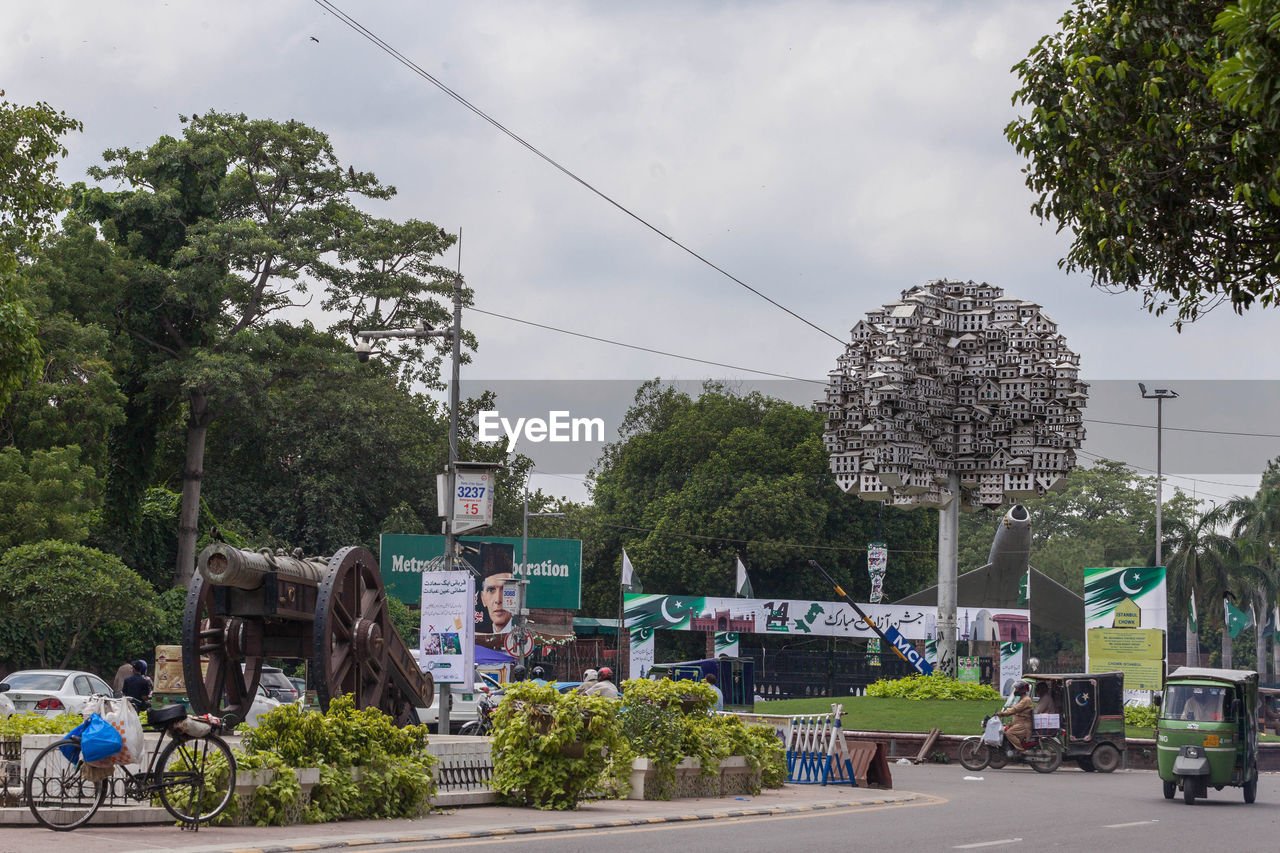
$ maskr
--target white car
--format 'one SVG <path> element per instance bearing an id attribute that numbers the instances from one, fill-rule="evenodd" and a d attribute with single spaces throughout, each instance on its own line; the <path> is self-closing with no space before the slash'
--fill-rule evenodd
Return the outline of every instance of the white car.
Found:
<path id="1" fill-rule="evenodd" d="M 11 699 L 7 695 L 7 689 L 0 691 L 0 717 L 6 717 L 16 713 L 16 707 Z"/>
<path id="2" fill-rule="evenodd" d="M 487 673 L 479 673 L 480 681 L 474 682 L 472 691 L 460 693 L 461 685 L 451 685 L 451 700 L 449 721 L 451 733 L 461 728 L 463 724 L 479 719 L 478 705 L 480 698 L 486 695 L 502 693 L 503 685 Z M 426 713 L 426 718 L 419 723 L 438 728 L 440 685 L 437 683 L 433 701 Z"/>
<path id="3" fill-rule="evenodd" d="M 261 716 L 280 706 L 281 702 L 271 697 L 260 684 L 253 702 L 243 723 L 245 727 L 253 728 L 257 726 Z"/>
<path id="4" fill-rule="evenodd" d="M 54 670 L 26 670 L 13 673 L 3 679 L 0 683 L 9 685 L 9 690 L 5 692 L 17 712 L 31 712 L 49 717 L 55 717 L 64 713 L 80 713 L 92 695 L 115 696 L 115 692 L 106 682 L 94 674 L 82 671 Z"/>

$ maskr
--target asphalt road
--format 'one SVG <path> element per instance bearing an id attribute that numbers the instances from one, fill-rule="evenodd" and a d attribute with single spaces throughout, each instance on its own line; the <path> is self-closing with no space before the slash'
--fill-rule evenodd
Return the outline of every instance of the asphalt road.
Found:
<path id="1" fill-rule="evenodd" d="M 914 791 L 924 796 L 910 803 L 821 812 L 623 828 L 373 848 L 382 851 L 461 849 L 480 851 L 518 847 L 521 853 L 602 853 L 643 850 L 695 850 L 701 853 L 760 851 L 898 851 L 995 850 L 1020 848 L 1173 853 L 1190 850 L 1275 849 L 1280 838 L 1280 774 L 1263 775 L 1256 804 L 1245 805 L 1240 788 L 1227 788 L 1192 806 L 1163 799 L 1159 778 L 1151 771 L 1121 771 L 1111 774 L 1089 774 L 1066 768 L 1046 776 L 1021 768 L 969 773 L 957 765 L 893 766 L 895 791 Z"/>

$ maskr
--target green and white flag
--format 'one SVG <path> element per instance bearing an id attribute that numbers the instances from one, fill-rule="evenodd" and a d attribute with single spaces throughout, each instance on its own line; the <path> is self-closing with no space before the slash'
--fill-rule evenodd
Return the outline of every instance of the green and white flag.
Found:
<path id="1" fill-rule="evenodd" d="M 1190 594 L 1189 602 L 1188 621 L 1188 629 L 1193 633 L 1198 633 L 1198 624 L 1194 589 Z"/>
<path id="2" fill-rule="evenodd" d="M 739 597 L 748 598 L 754 598 L 754 594 L 752 588 L 745 566 L 739 557 L 736 564 L 737 571 L 736 588 L 736 593 Z"/>
<path id="3" fill-rule="evenodd" d="M 643 591 L 641 582 L 637 572 L 635 572 L 629 557 L 623 548 L 622 556 L 621 584 L 625 592 L 640 593 Z"/>
<path id="4" fill-rule="evenodd" d="M 1242 631 L 1250 627 L 1253 623 L 1252 617 L 1232 604 L 1228 599 L 1224 598 L 1224 623 L 1227 627 L 1231 638 L 1235 639 Z"/>

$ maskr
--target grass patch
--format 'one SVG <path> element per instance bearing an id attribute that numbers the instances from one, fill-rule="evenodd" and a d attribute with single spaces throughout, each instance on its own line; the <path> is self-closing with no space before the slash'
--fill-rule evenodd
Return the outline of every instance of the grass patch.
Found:
<path id="1" fill-rule="evenodd" d="M 839 701 L 844 705 L 843 728 L 876 731 L 927 732 L 933 728 L 940 728 L 943 734 L 965 735 L 981 733 L 981 718 L 1003 707 L 1003 700 L 916 700 L 867 697 L 845 697 Z M 756 713 L 771 714 L 828 714 L 833 700 L 829 698 L 807 698 L 754 703 Z"/>

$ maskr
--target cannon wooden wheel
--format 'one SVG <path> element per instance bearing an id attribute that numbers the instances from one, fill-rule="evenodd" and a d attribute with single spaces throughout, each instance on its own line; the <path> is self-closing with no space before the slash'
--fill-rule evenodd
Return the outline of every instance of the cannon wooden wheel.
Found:
<path id="1" fill-rule="evenodd" d="M 261 624 L 245 619 L 218 615 L 214 608 L 214 588 L 197 573 L 189 586 L 183 617 L 183 675 L 189 702 L 195 713 L 210 713 L 220 716 L 234 716 L 237 723 L 245 720 L 257 691 L 263 663 Z"/>
<path id="2" fill-rule="evenodd" d="M 377 561 L 368 549 L 356 546 L 342 549 L 330 560 L 330 571 L 321 583 L 313 629 L 313 666 L 318 675 L 318 700 L 326 711 L 331 700 L 345 694 L 353 694 L 355 708 L 383 706 L 390 676 L 387 649 L 392 630 L 386 598 Z"/>

